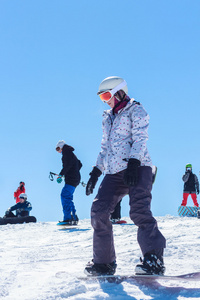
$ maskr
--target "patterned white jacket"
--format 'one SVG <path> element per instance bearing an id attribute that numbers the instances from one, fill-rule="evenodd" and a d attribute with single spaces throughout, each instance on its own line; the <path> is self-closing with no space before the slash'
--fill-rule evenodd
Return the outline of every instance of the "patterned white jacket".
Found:
<path id="1" fill-rule="evenodd" d="M 118 114 L 114 115 L 112 113 L 112 109 L 105 111 L 104 110 L 102 128 L 103 126 L 103 136 L 101 144 L 101 151 L 98 156 L 97 160 L 96 165 L 100 170 L 106 174 L 114 174 L 119 172 L 127 168 L 128 159 L 133 158 L 137 159 L 141 162 L 141 166 L 152 166 L 152 162 L 147 149 L 146 143 L 148 139 L 148 134 L 149 116 L 144 109 L 142 105 L 132 99 L 131 99 L 126 106 L 119 111 Z"/>

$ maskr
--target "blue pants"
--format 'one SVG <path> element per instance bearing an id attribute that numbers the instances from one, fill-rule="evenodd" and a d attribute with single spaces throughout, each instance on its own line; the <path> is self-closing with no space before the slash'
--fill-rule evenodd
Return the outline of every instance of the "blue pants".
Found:
<path id="1" fill-rule="evenodd" d="M 73 216 L 76 221 L 76 212 L 75 207 L 73 201 L 73 194 L 75 190 L 75 187 L 67 184 L 66 183 L 62 190 L 61 195 L 61 201 L 63 209 L 64 217 L 63 221 L 64 220 L 69 220 Z"/>

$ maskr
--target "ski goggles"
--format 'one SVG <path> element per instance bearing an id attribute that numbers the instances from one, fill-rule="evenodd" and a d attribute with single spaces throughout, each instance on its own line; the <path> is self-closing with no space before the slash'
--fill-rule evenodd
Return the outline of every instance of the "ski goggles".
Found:
<path id="1" fill-rule="evenodd" d="M 193 169 L 191 167 L 187 167 L 186 169 L 187 171 L 191 171 Z"/>
<path id="2" fill-rule="evenodd" d="M 27 198 L 22 196 L 22 197 L 19 196 L 20 200 L 21 199 L 27 200 L 25 199 Z"/>
<path id="3" fill-rule="evenodd" d="M 103 102 L 107 102 L 113 97 L 115 93 L 123 88 L 123 87 L 127 85 L 126 81 L 125 80 L 121 82 L 121 83 L 111 90 L 109 90 L 98 93 L 100 98 Z"/>

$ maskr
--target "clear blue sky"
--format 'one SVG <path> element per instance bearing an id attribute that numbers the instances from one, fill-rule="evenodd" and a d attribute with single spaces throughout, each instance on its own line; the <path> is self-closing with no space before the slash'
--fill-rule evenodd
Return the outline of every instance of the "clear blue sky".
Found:
<path id="1" fill-rule="evenodd" d="M 100 83 L 105 77 L 114 75 L 123 77 L 128 83 L 129 95 L 142 103 L 150 116 L 149 138 L 148 146 L 153 162 L 158 168 L 158 173 L 153 190 L 152 210 L 155 216 L 162 216 L 168 214 L 177 215 L 177 209 L 181 202 L 183 185 L 182 178 L 186 163 L 193 163 L 193 172 L 199 176 L 200 131 L 199 126 L 200 102 L 200 0 L 170 0 L 166 1 L 154 0 L 108 0 L 95 1 L 91 0 L 70 1 L 66 0 L 0 0 L 0 125 L 1 129 L 0 146 L 1 165 L 0 172 L 0 215 L 2 216 L 7 208 L 14 204 L 13 194 L 21 180 L 25 181 L 28 198 L 34 207 L 32 213 L 40 221 L 56 221 L 62 219 L 62 210 L 60 200 L 60 192 L 63 185 L 48 179 L 49 171 L 59 172 L 61 168 L 61 156 L 54 150 L 58 139 L 63 139 L 75 148 L 75 153 L 83 163 L 82 180 L 86 182 L 100 150 L 102 111 L 109 108 L 99 100 L 96 94 Z M 80 185 L 75 192 L 74 199 L 79 219 L 89 218 L 91 204 L 97 190 L 93 195 L 86 197 L 84 188 Z M 122 205 L 122 216 L 128 216 L 128 200 L 126 196 Z M 187 203 L 192 205 L 191 198 Z"/>

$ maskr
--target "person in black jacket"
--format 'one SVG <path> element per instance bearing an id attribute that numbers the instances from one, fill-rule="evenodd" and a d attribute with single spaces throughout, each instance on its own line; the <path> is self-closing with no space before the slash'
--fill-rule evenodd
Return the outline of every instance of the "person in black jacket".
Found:
<path id="1" fill-rule="evenodd" d="M 80 161 L 73 152 L 74 148 L 66 144 L 64 140 L 60 140 L 57 144 L 56 146 L 56 150 L 58 153 L 62 153 L 62 161 L 63 167 L 57 179 L 58 183 L 62 181 L 62 176 L 64 176 L 65 180 L 65 184 L 62 190 L 61 195 L 61 200 L 63 209 L 64 217 L 62 223 L 68 224 L 70 225 L 79 223 L 78 222 L 78 218 L 76 214 L 76 211 L 75 206 L 73 200 L 73 195 L 76 188 L 79 185 L 81 177 L 80 174 L 80 170 L 82 166 L 82 164 Z"/>
<path id="2" fill-rule="evenodd" d="M 192 166 L 191 164 L 187 164 L 186 167 L 186 171 L 182 178 L 182 179 L 184 182 L 183 198 L 181 206 L 185 206 L 187 205 L 187 201 L 189 194 L 190 194 L 194 204 L 194 206 L 199 207 L 199 205 L 197 201 L 197 194 L 199 194 L 199 182 L 197 177 L 192 171 Z"/>

